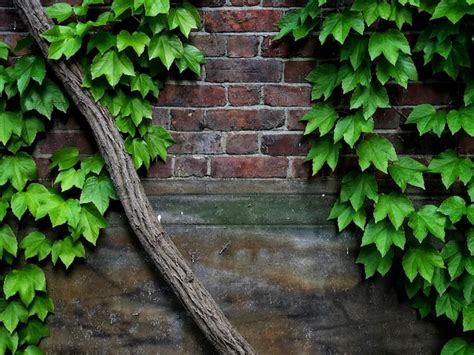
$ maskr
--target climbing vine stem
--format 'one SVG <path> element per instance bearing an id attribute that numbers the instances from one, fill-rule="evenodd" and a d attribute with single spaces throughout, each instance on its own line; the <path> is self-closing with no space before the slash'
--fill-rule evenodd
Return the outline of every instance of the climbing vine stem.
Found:
<path id="1" fill-rule="evenodd" d="M 445 140 L 447 136 L 474 135 L 474 84 L 471 66 L 474 4 L 473 0 L 394 0 L 386 1 L 358 0 L 335 7 L 325 0 L 310 0 L 305 7 L 288 13 L 278 23 L 280 30 L 275 39 L 291 36 L 297 41 L 306 38 L 337 49 L 335 60 L 317 63 L 306 79 L 312 84 L 311 98 L 315 103 L 302 119 L 306 124 L 304 135 L 312 136 L 312 145 L 306 159 L 311 162 L 313 176 L 328 168 L 335 170 L 339 160 L 357 160 L 343 178 L 339 195 L 328 217 L 336 220 L 340 232 L 353 224 L 362 231 L 361 246 L 357 262 L 364 266 L 367 279 L 377 273 L 385 277 L 395 266 L 400 266 L 407 296 L 423 318 L 429 315 L 447 318 L 459 327 L 459 336 L 447 342 L 441 350 L 442 354 L 474 354 L 474 345 L 470 331 L 474 330 L 474 204 L 473 162 L 468 156 L 459 155 L 455 149 L 449 149 L 433 157 L 429 162 L 397 153 L 392 141 L 377 129 L 378 120 L 373 117 L 382 110 L 399 110 L 390 94 L 398 86 L 406 90 L 413 82 L 436 78 L 444 82 L 452 81 L 460 93 L 455 101 L 446 106 L 423 103 L 407 110 L 407 116 L 400 114 L 408 127 L 413 127 L 423 139 Z M 424 180 L 441 178 L 444 198 L 434 198 L 438 193 Z M 423 189 L 430 200 L 416 198 Z M 388 188 L 379 181 L 391 180 Z"/>

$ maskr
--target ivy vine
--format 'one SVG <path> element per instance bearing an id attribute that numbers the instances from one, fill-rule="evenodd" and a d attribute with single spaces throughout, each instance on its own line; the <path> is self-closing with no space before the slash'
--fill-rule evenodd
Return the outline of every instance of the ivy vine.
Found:
<path id="1" fill-rule="evenodd" d="M 76 147 L 68 147 L 55 152 L 50 159 L 49 169 L 54 181 L 53 186 L 47 186 L 37 179 L 37 166 L 32 154 L 34 146 L 40 135 L 53 125 L 54 118 L 64 116 L 69 106 L 66 96 L 50 77 L 44 58 L 30 53 L 17 59 L 6 44 L 0 42 L 0 122 L 0 259 L 2 263 L 0 302 L 0 353 L 27 354 L 43 354 L 38 343 L 50 333 L 45 323 L 48 314 L 54 312 L 54 302 L 47 294 L 46 277 L 42 268 L 49 263 L 69 269 L 76 259 L 85 257 L 87 247 L 95 246 L 101 230 L 107 226 L 104 216 L 111 200 L 117 198 L 112 182 L 104 168 L 104 162 L 99 154 L 83 158 Z M 200 23 L 199 13 L 191 4 L 185 1 L 171 7 L 168 0 L 114 0 L 109 7 L 103 7 L 104 0 L 85 0 L 79 5 L 57 3 L 47 8 L 47 14 L 58 23 L 42 35 L 50 44 L 49 59 L 76 59 L 81 65 L 85 74 L 83 86 L 89 90 L 95 99 L 108 108 L 116 120 L 116 125 L 125 138 L 126 151 L 131 155 L 136 169 L 147 168 L 156 157 L 166 160 L 168 147 L 174 142 L 168 131 L 152 122 L 151 100 L 156 99 L 164 78 L 173 65 L 181 72 L 189 69 L 199 76 L 204 57 L 197 48 L 183 41 Z M 31 45 L 31 38 L 26 38 L 17 45 L 17 50 Z M 31 219 L 44 221 L 48 228 L 40 230 L 37 222 L 31 223 Z M 94 17 L 89 10 L 99 6 L 99 15 Z"/>
<path id="2" fill-rule="evenodd" d="M 324 45 L 331 43 L 339 48 L 334 62 L 318 63 L 306 79 L 312 84 L 311 99 L 316 103 L 302 119 L 306 123 L 305 134 L 313 137 L 312 146 L 305 160 L 312 162 L 313 175 L 321 171 L 325 165 L 334 170 L 343 151 L 355 155 L 359 165 L 343 177 L 339 195 L 328 217 L 335 220 L 341 232 L 352 223 L 363 231 L 357 262 L 364 266 L 367 279 L 378 273 L 384 277 L 394 268 L 402 268 L 402 280 L 408 297 L 421 316 L 445 317 L 460 326 L 460 336 L 447 342 L 441 354 L 474 354 L 474 344 L 471 332 L 474 328 L 474 196 L 473 161 L 451 149 L 433 157 L 427 166 L 423 162 L 408 156 L 398 156 L 392 142 L 374 130 L 374 114 L 379 110 L 392 108 L 386 86 L 398 85 L 406 89 L 411 82 L 417 81 L 420 67 L 431 77 L 451 80 L 461 87 L 464 93 L 455 106 L 441 107 L 425 104 L 415 106 L 404 122 L 415 125 L 420 136 L 441 137 L 442 133 L 474 135 L 474 84 L 471 65 L 473 29 L 474 0 L 358 0 L 342 5 L 338 0 L 334 9 L 324 0 L 309 0 L 305 7 L 291 12 L 280 20 L 277 40 L 289 35 L 297 40 L 317 34 L 315 40 Z M 425 179 L 428 175 L 440 177 L 449 197 L 436 204 L 412 200 L 409 194 L 425 188 Z M 379 191 L 377 176 L 392 179 L 394 188 Z"/>

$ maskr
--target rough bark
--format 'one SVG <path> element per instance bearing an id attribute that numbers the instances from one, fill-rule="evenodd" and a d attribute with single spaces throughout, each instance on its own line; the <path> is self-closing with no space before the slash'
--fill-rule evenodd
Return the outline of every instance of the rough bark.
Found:
<path id="1" fill-rule="evenodd" d="M 83 74 L 80 66 L 73 61 L 60 61 L 49 61 L 50 66 L 67 93 L 89 124 L 93 135 L 106 164 L 107 169 L 113 181 L 131 227 L 142 245 L 156 266 L 195 321 L 199 328 L 220 353 L 251 354 L 256 352 L 230 323 L 212 297 L 195 276 L 174 244 L 166 234 L 154 213 L 129 156 L 125 151 L 123 139 L 116 127 L 112 116 L 106 109 L 94 101 L 91 95 L 81 87 Z M 46 16 L 39 0 L 14 0 L 14 4 L 45 57 L 47 58 L 48 44 L 42 39 L 41 34 L 53 25 Z"/>

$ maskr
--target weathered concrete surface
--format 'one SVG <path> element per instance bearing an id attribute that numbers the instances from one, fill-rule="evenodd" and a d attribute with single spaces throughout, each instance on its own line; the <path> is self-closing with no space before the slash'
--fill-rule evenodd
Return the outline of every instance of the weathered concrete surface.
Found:
<path id="1" fill-rule="evenodd" d="M 209 196 L 212 185 L 178 184 L 178 190 L 169 189 L 162 196 L 153 191 L 152 201 L 166 228 L 197 274 L 234 324 L 261 354 L 383 354 L 387 353 L 424 354 L 436 353 L 443 341 L 433 323 L 418 319 L 409 305 L 399 300 L 388 281 L 364 281 L 360 269 L 354 263 L 357 235 L 349 233 L 340 235 L 326 218 L 333 197 L 322 195 L 310 186 L 286 185 L 286 189 L 270 190 L 267 182 L 246 188 L 220 190 Z M 211 352 L 205 341 L 160 278 L 147 262 L 146 258 L 127 227 L 123 216 L 117 212 L 109 215 L 111 226 L 104 234 L 95 250 L 89 252 L 86 262 L 76 266 L 68 273 L 62 272 L 48 275 L 48 285 L 57 306 L 56 316 L 50 317 L 52 336 L 42 343 L 47 353 L 154 354 L 202 354 Z"/>

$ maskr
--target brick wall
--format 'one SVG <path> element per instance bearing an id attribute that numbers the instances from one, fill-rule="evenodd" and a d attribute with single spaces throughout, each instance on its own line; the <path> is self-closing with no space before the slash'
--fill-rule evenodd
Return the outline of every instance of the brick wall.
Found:
<path id="1" fill-rule="evenodd" d="M 171 130 L 177 143 L 171 149 L 167 164 L 156 162 L 148 174 L 148 178 L 307 178 L 310 174 L 309 164 L 303 164 L 310 140 L 303 138 L 300 118 L 310 107 L 310 86 L 303 80 L 316 61 L 330 61 L 334 56 L 334 50 L 329 47 L 320 48 L 314 40 L 303 40 L 296 44 L 289 40 L 276 42 L 271 39 L 276 33 L 275 22 L 287 11 L 302 4 L 305 0 L 202 0 L 197 4 L 202 12 L 203 27 L 192 34 L 192 42 L 205 52 L 207 62 L 200 79 L 189 75 L 183 80 L 170 79 L 159 96 L 153 118 Z M 394 142 L 398 154 L 429 155 L 457 143 L 448 137 L 441 141 L 418 139 L 414 128 L 403 124 L 403 118 L 413 105 L 427 103 L 443 106 L 454 104 L 458 89 L 447 83 L 424 84 L 412 84 L 407 91 L 395 86 L 389 89 L 392 104 L 396 104 L 398 109 L 377 112 L 376 128 Z M 65 144 L 79 146 L 83 154 L 95 151 L 86 127 L 77 119 L 73 118 L 66 123 L 59 123 L 38 146 L 35 153 L 39 160 L 46 159 L 51 152 Z M 9 1 L 0 0 L 0 31 L 7 42 L 14 43 L 24 29 Z M 352 155 L 343 155 L 339 170 L 343 171 L 356 162 Z M 461 152 L 470 153 L 471 140 L 461 137 Z M 322 173 L 331 174 L 328 169 Z"/>

